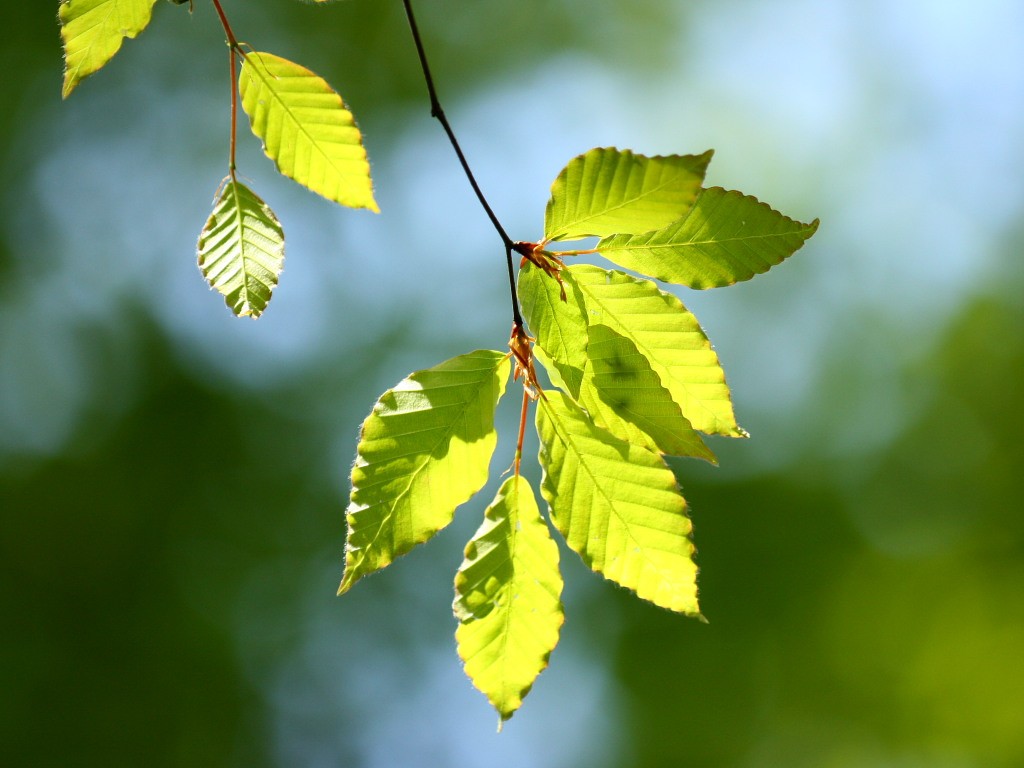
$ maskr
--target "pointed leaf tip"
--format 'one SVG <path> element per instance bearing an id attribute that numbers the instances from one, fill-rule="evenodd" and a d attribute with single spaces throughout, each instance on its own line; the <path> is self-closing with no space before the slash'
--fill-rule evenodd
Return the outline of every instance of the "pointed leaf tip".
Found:
<path id="1" fill-rule="evenodd" d="M 482 350 L 456 357 L 430 369 L 416 372 L 382 395 L 362 425 L 356 460 L 351 473 L 352 494 L 347 511 L 348 528 L 345 570 L 338 594 L 344 593 L 361 578 L 383 568 L 419 544 L 428 540 L 451 522 L 456 508 L 474 495 L 487 481 L 489 464 L 497 439 L 493 421 L 496 404 L 504 391 L 511 367 L 506 353 Z"/>
<path id="2" fill-rule="evenodd" d="M 211 287 L 221 293 L 235 316 L 259 317 L 268 305 L 282 269 L 284 260 L 284 233 L 273 211 L 247 187 L 234 179 L 228 179 L 223 183 L 213 210 L 200 235 L 197 247 L 199 267 Z"/>
<path id="3" fill-rule="evenodd" d="M 105 66 L 120 50 L 124 38 L 134 38 L 145 29 L 151 20 L 152 8 L 157 0 L 62 0 L 59 11 L 65 62 L 62 97 L 66 99 L 82 80 Z"/>
<path id="4" fill-rule="evenodd" d="M 326 198 L 345 206 L 380 212 L 373 194 L 369 163 L 360 132 L 351 113 L 327 82 L 304 67 L 270 53 L 252 52 L 245 55 L 239 79 L 242 106 L 249 118 L 253 133 L 263 141 L 265 153 L 273 160 L 281 173 Z"/>

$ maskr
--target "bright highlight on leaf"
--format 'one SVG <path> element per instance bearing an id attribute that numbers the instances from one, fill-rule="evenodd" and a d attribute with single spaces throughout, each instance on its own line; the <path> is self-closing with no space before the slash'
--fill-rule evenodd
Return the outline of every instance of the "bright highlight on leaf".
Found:
<path id="1" fill-rule="evenodd" d="M 211 287 L 220 292 L 235 315 L 257 317 L 266 309 L 283 267 L 284 255 L 284 235 L 280 224 L 271 209 L 247 187 L 230 178 L 223 184 L 212 213 L 203 229 L 198 242 L 198 265 Z"/>
<path id="2" fill-rule="evenodd" d="M 498 438 L 494 429 L 494 411 L 511 371 L 507 353 L 483 350 L 463 355 L 426 370 L 412 374 L 382 396 L 362 426 L 351 482 L 353 491 L 347 512 L 348 529 L 345 572 L 338 593 L 344 593 L 359 579 L 390 564 L 396 558 L 429 539 L 452 521 L 455 509 L 482 488 L 488 478 L 488 466 Z"/>
<path id="3" fill-rule="evenodd" d="M 540 513 L 530 484 L 518 474 L 506 480 L 485 515 L 485 520 L 466 547 L 465 558 L 456 576 L 454 611 L 459 623 L 456 633 L 458 649 L 469 677 L 497 710 L 502 721 L 507 720 L 518 709 L 536 678 L 547 665 L 549 655 L 557 643 L 564 618 L 560 598 L 563 584 L 558 565 L 558 550 Z"/>
<path id="4" fill-rule="evenodd" d="M 554 390 L 538 401 L 537 428 L 541 443 L 540 460 L 544 473 L 541 490 L 550 508 L 552 522 L 589 567 L 659 606 L 693 615 L 699 615 L 696 580 L 697 569 L 691 558 L 693 548 L 688 536 L 692 528 L 675 477 L 658 454 L 619 439 L 597 426 L 568 396 Z"/>
<path id="5" fill-rule="evenodd" d="M 273 160 L 281 173 L 328 199 L 349 207 L 379 211 L 373 195 L 370 168 L 360 132 L 340 96 L 321 78 L 297 64 L 268 53 L 251 52 L 245 56 L 239 79 L 242 106 L 249 118 L 253 133 L 263 141 L 265 153 Z"/>
<path id="6" fill-rule="evenodd" d="M 573 159 L 554 181 L 546 211 L 544 236 L 546 241 L 569 240 L 620 233 L 638 233 L 661 228 L 683 216 L 696 198 L 712 155 L 711 151 L 698 155 L 648 157 L 612 148 L 596 148 Z"/>
<path id="7" fill-rule="evenodd" d="M 65 69 L 62 93 L 63 98 L 67 98 L 81 80 L 103 67 L 119 50 L 124 38 L 134 38 L 145 29 L 151 18 L 152 8 L 157 0 L 63 0 L 58 9 L 65 55 Z"/>
<path id="8" fill-rule="evenodd" d="M 704 189 L 685 217 L 658 231 L 641 234 L 618 234 L 602 239 L 597 248 L 601 255 L 621 266 L 666 281 L 699 289 L 726 286 L 764 272 L 794 253 L 817 230 L 818 220 L 806 225 L 787 217 L 749 196 L 719 188 Z"/>

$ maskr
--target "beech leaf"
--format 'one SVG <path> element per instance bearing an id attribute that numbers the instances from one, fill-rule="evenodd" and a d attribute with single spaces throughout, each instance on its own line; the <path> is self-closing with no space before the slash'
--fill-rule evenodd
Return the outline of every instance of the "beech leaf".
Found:
<path id="1" fill-rule="evenodd" d="M 156 0 L 63 0 L 59 7 L 59 17 L 65 56 L 65 68 L 62 92 L 62 97 L 67 98 L 81 80 L 102 68 L 120 49 L 124 38 L 134 38 L 144 30 L 151 20 L 152 8 Z"/>
<path id="2" fill-rule="evenodd" d="M 696 198 L 712 155 L 710 150 L 701 155 L 646 156 L 612 148 L 595 148 L 573 159 L 559 174 L 551 188 L 551 197 L 546 207 L 544 236 L 546 241 L 579 239 L 584 237 L 643 232 L 663 227 L 683 216 Z"/>
<path id="3" fill-rule="evenodd" d="M 379 398 L 362 426 L 351 478 L 352 492 L 347 512 L 348 530 L 345 571 L 338 593 L 344 593 L 359 579 L 390 564 L 395 559 L 431 537 L 451 522 L 456 508 L 475 494 L 487 482 L 488 466 L 497 441 L 494 425 L 494 409 L 504 391 L 511 367 L 506 353 L 481 349 L 447 361 L 429 369 L 413 373 Z"/>
<path id="4" fill-rule="evenodd" d="M 549 506 L 553 524 L 590 568 L 659 606 L 692 615 L 699 615 L 697 588 L 697 568 L 692 559 L 691 524 L 674 475 L 658 454 L 620 439 L 596 425 L 569 397 L 553 389 L 538 400 L 537 427 L 541 442 L 540 461 L 543 470 L 542 493 Z"/>
<path id="5" fill-rule="evenodd" d="M 727 286 L 765 272 L 791 255 L 817 230 L 818 220 L 805 224 L 786 217 L 753 197 L 719 188 L 704 189 L 684 218 L 660 230 L 641 234 L 616 234 L 601 240 L 597 248 L 601 255 L 619 265 L 664 281 L 700 289 Z"/>
<path id="6" fill-rule="evenodd" d="M 518 474 L 505 481 L 492 504 L 486 511 L 484 521 L 466 547 L 464 561 L 456 574 L 454 611 L 459 623 L 456 633 L 459 654 L 464 662 L 467 675 L 497 710 L 502 721 L 507 720 L 518 709 L 536 678 L 547 665 L 549 656 L 557 643 L 564 618 L 560 598 L 563 584 L 559 569 L 558 549 L 542 519 L 530 484 Z"/>
<path id="7" fill-rule="evenodd" d="M 269 53 L 251 52 L 245 55 L 239 79 L 242 106 L 249 118 L 252 130 L 263 142 L 265 152 L 274 162 L 281 173 L 328 199 L 349 207 L 379 211 L 373 195 L 369 164 L 360 132 L 341 98 L 327 82 L 302 66 Z"/>
<path id="8" fill-rule="evenodd" d="M 227 180 L 222 186 L 213 211 L 202 231 L 197 245 L 199 267 L 212 288 L 220 292 L 235 315 L 257 317 L 266 309 L 283 267 L 284 257 L 284 235 L 280 223 L 269 207 L 246 186 L 235 180 Z"/>

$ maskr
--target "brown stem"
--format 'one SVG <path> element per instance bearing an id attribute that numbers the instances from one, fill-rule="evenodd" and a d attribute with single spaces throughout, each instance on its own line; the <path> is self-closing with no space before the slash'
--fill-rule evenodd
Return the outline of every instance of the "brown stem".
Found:
<path id="1" fill-rule="evenodd" d="M 236 180 L 235 174 L 236 170 L 236 146 L 238 103 L 238 91 L 236 83 L 237 47 L 231 46 L 229 50 L 229 66 L 230 70 L 229 85 L 231 89 L 231 109 L 229 155 L 229 172 L 233 181 Z"/>
<path id="2" fill-rule="evenodd" d="M 212 0 L 213 3 L 225 32 L 229 46 L 233 49 L 238 49 L 238 43 L 234 35 L 230 25 L 221 5 L 220 0 Z"/>
<path id="3" fill-rule="evenodd" d="M 523 399 L 514 464 L 514 475 L 519 477 L 521 459 L 529 404 L 531 399 L 528 390 L 524 387 Z"/>

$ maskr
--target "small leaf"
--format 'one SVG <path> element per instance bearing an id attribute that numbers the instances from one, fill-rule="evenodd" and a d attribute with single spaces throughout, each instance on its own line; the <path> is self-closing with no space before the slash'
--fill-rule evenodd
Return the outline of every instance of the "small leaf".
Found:
<path id="1" fill-rule="evenodd" d="M 558 176 L 553 184 L 545 216 L 545 241 L 572 240 L 590 236 L 645 232 L 663 227 L 683 216 L 696 198 L 712 155 L 710 150 L 701 155 L 644 156 L 611 148 L 596 148 L 573 159 Z"/>
<path id="2" fill-rule="evenodd" d="M 594 324 L 588 328 L 589 339 L 587 348 L 588 362 L 579 400 L 597 424 L 623 440 L 669 455 L 701 458 L 717 465 L 717 460 L 687 419 L 682 414 L 678 405 L 633 342 L 604 325 Z"/>
<path id="3" fill-rule="evenodd" d="M 787 217 L 752 197 L 719 188 L 710 188 L 702 191 L 696 202 L 684 218 L 660 230 L 641 234 L 617 234 L 599 241 L 598 252 L 616 264 L 661 280 L 700 289 L 724 286 L 749 279 L 778 264 L 801 247 L 817 230 L 819 220 L 804 224 Z"/>
<path id="4" fill-rule="evenodd" d="M 540 460 L 543 470 L 542 493 L 550 508 L 553 523 L 590 568 L 661 607 L 699 616 L 696 578 L 698 569 L 692 560 L 691 524 L 686 514 L 686 505 L 673 474 L 658 454 L 619 439 L 597 425 L 564 394 L 551 390 L 538 400 L 537 427 L 541 442 Z"/>
<path id="5" fill-rule="evenodd" d="M 559 552 L 541 516 L 529 483 L 517 474 L 506 480 L 485 515 L 485 520 L 466 547 L 465 558 L 456 576 L 454 611 L 459 623 L 456 634 L 459 653 L 464 662 L 467 675 L 497 710 L 503 722 L 519 708 L 540 672 L 547 666 L 549 655 L 557 643 L 564 618 L 560 598 L 563 584 L 558 565 Z"/>
<path id="6" fill-rule="evenodd" d="M 565 283 L 566 301 L 562 301 L 560 295 L 561 289 L 558 282 L 528 262 L 519 272 L 517 292 L 521 303 L 522 311 L 532 333 L 536 335 L 537 345 L 545 352 L 571 394 L 578 397 L 584 367 L 586 363 L 587 325 L 586 310 L 582 295 L 574 283 Z"/>
<path id="7" fill-rule="evenodd" d="M 223 184 L 213 211 L 202 231 L 198 243 L 198 264 L 210 286 L 220 292 L 235 315 L 259 317 L 268 304 L 283 267 L 284 257 L 284 235 L 280 224 L 271 209 L 245 185 L 230 179 Z"/>
<path id="8" fill-rule="evenodd" d="M 323 79 L 297 64 L 268 53 L 251 52 L 245 56 L 239 79 L 239 86 L 243 109 L 249 117 L 253 133 L 263 141 L 265 153 L 273 160 L 281 173 L 326 198 L 346 206 L 380 211 L 373 196 L 370 168 L 360 132 L 341 98 Z"/>
<path id="9" fill-rule="evenodd" d="M 62 95 L 66 99 L 81 80 L 102 68 L 119 50 L 124 38 L 134 38 L 146 28 L 150 21 L 155 0 L 62 0 L 59 9 L 59 16 L 65 55 L 65 68 Z"/>
<path id="10" fill-rule="evenodd" d="M 638 279 L 617 271 L 610 271 L 587 265 L 574 265 L 563 271 L 563 279 L 578 285 L 585 299 L 590 324 L 603 324 L 631 341 L 646 359 L 694 429 L 707 433 L 741 436 L 747 435 L 736 423 L 729 391 L 717 356 L 696 319 L 674 295 L 662 291 L 651 281 Z"/>
<path id="11" fill-rule="evenodd" d="M 352 492 L 347 514 L 348 530 L 345 573 L 338 592 L 344 593 L 361 578 L 390 564 L 394 559 L 426 541 L 451 522 L 456 508 L 474 495 L 487 481 L 489 464 L 497 439 L 493 423 L 496 404 L 504 391 L 511 367 L 506 352 L 481 350 L 451 359 L 430 369 L 413 373 L 381 397 L 363 424 L 351 478 Z"/>

